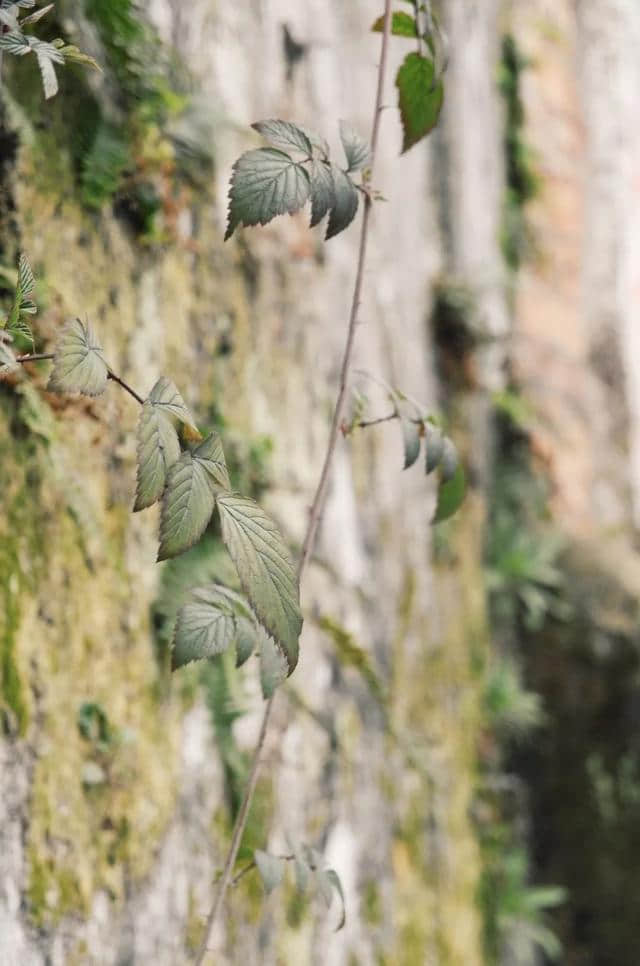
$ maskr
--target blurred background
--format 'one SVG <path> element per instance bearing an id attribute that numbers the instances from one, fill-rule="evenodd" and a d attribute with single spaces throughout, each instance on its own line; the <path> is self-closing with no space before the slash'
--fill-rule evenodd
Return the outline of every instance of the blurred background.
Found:
<path id="1" fill-rule="evenodd" d="M 299 668 L 280 693 L 239 863 L 257 848 L 288 852 L 288 838 L 317 848 L 342 878 L 347 924 L 339 933 L 340 905 L 297 893 L 291 876 L 267 898 L 255 873 L 232 889 L 226 914 L 212 936 L 210 963 L 412 966 L 636 965 L 640 914 L 640 694 L 638 625 L 640 478 L 640 5 L 631 0 L 449 0 L 438 5 L 450 45 L 443 115 L 434 134 L 403 156 L 392 74 L 409 48 L 393 38 L 375 186 L 387 201 L 375 205 L 356 353 L 358 402 L 372 419 L 388 412 L 379 379 L 407 392 L 443 420 L 463 456 L 471 487 L 460 514 L 433 529 L 434 485 L 418 465 L 402 473 L 402 440 L 396 423 L 381 424 L 340 442 L 316 555 L 301 590 L 305 619 Z M 298 553 L 328 436 L 355 267 L 357 227 L 326 244 L 304 213 L 223 240 L 230 164 L 258 142 L 250 122 L 273 116 L 301 122 L 327 137 L 337 155 L 340 117 L 368 135 L 381 40 L 369 30 L 382 5 L 375 0 L 190 0 L 60 0 L 34 30 L 43 40 L 62 36 L 94 57 L 104 72 L 60 67 L 58 96 L 45 102 L 35 59 L 4 56 L 0 110 L 0 299 L 9 308 L 18 251 L 26 252 L 36 273 L 37 350 L 48 351 L 68 317 L 89 318 L 113 367 L 144 396 L 162 373 L 175 381 L 201 426 L 221 431 L 235 487 L 267 506 Z M 263 708 L 254 661 L 239 671 L 227 657 L 169 675 L 168 652 L 175 615 L 189 586 L 229 576 L 230 565 L 214 528 L 192 552 L 157 566 L 157 507 L 134 516 L 136 406 L 113 386 L 98 401 L 49 395 L 45 363 L 0 382 L 0 963 L 5 964 L 179 964 L 194 956 L 246 778 Z"/>

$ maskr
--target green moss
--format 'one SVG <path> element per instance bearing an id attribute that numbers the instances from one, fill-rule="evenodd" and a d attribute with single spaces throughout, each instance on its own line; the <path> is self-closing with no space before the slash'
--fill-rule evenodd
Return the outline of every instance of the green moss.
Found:
<path id="1" fill-rule="evenodd" d="M 362 890 L 361 913 L 365 922 L 369 925 L 376 926 L 382 922 L 382 905 L 379 890 L 376 882 L 372 880 L 368 880 L 364 885 Z"/>
<path id="2" fill-rule="evenodd" d="M 501 234 L 501 244 L 504 258 L 511 269 L 516 271 L 532 246 L 530 233 L 524 214 L 524 207 L 538 194 L 540 179 L 534 166 L 531 150 L 526 143 L 523 133 L 525 121 L 524 108 L 521 97 L 521 75 L 528 65 L 511 33 L 503 36 L 499 81 L 499 85 L 506 111 L 504 142 L 504 152 L 506 171 L 506 183 Z"/>

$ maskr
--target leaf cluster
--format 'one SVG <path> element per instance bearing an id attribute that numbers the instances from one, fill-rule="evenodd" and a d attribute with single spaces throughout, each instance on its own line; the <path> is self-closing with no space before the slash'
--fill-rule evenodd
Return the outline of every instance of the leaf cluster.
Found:
<path id="1" fill-rule="evenodd" d="M 229 193 L 228 221 L 225 240 L 230 237 L 238 226 L 265 225 L 278 215 L 296 213 L 310 200 L 311 204 L 311 227 L 318 225 L 328 213 L 327 240 L 345 230 L 356 215 L 359 201 L 359 187 L 354 182 L 350 174 L 366 169 L 370 159 L 370 149 L 365 140 L 345 121 L 340 122 L 340 135 L 347 163 L 343 169 L 331 161 L 329 147 L 324 138 L 288 121 L 274 119 L 254 123 L 253 128 L 265 138 L 269 146 L 245 152 L 234 164 Z"/>
<path id="2" fill-rule="evenodd" d="M 50 43 L 41 40 L 32 34 L 23 32 L 25 27 L 33 26 L 53 9 L 55 4 L 51 3 L 30 14 L 23 14 L 23 10 L 35 7 L 37 0 L 17 0 L 13 2 L 2 0 L 0 7 L 0 50 L 16 56 L 35 55 L 41 76 L 45 99 L 53 97 L 58 91 L 58 82 L 54 66 L 72 62 L 79 63 L 100 70 L 98 64 L 89 56 L 81 51 L 74 45 L 69 45 L 59 37 Z"/>
<path id="3" fill-rule="evenodd" d="M 25 254 L 21 253 L 19 257 L 17 280 L 11 307 L 8 315 L 5 319 L 0 321 L 0 375 L 16 368 L 17 363 L 13 347 L 13 342 L 16 335 L 23 338 L 33 346 L 34 342 L 29 317 L 37 313 L 37 307 L 33 298 L 35 282 L 31 268 Z"/>
<path id="4" fill-rule="evenodd" d="M 420 3 L 416 0 L 404 0 L 413 6 L 413 16 L 404 10 L 393 12 L 391 22 L 391 34 L 416 41 L 417 51 L 408 54 L 398 70 L 395 81 L 398 92 L 398 102 L 403 130 L 403 153 L 429 134 L 438 122 L 444 98 L 443 75 L 446 65 L 446 41 L 430 3 Z M 372 30 L 378 32 L 383 30 L 385 16 L 381 16 L 373 23 Z"/>
<path id="5" fill-rule="evenodd" d="M 215 430 L 203 439 L 180 393 L 172 381 L 162 375 L 144 400 L 126 386 L 142 405 L 137 430 L 137 482 L 134 512 L 161 502 L 159 561 L 184 553 L 199 541 L 217 509 L 224 543 L 234 563 L 249 605 L 236 593 L 218 584 L 194 590 L 193 599 L 180 610 L 176 624 L 172 662 L 175 669 L 193 660 L 212 657 L 235 645 L 239 665 L 260 645 L 263 691 L 268 695 L 295 668 L 298 658 L 298 644 L 302 623 L 297 580 L 289 552 L 276 525 L 256 502 L 231 490 L 222 442 Z M 101 347 L 89 325 L 75 319 L 65 327 L 58 342 L 48 386 L 49 391 L 97 396 L 103 393 L 110 378 L 124 385 L 108 366 Z"/>
<path id="6" fill-rule="evenodd" d="M 291 855 L 277 856 L 258 849 L 254 853 L 254 861 L 263 883 L 266 892 L 270 894 L 283 880 L 287 864 L 292 864 L 294 871 L 293 880 L 297 891 L 302 894 L 306 894 L 312 889 L 324 899 L 328 908 L 331 904 L 334 892 L 338 895 L 341 905 L 341 916 L 335 931 L 340 931 L 346 923 L 345 896 L 340 878 L 334 869 L 325 867 L 323 856 L 316 850 L 304 844 L 300 849 L 296 849 Z"/>
<path id="7" fill-rule="evenodd" d="M 424 443 L 424 468 L 427 476 L 438 469 L 439 475 L 438 500 L 432 523 L 439 523 L 451 517 L 459 508 L 463 501 L 466 490 L 466 477 L 457 449 L 454 443 L 424 411 L 425 410 L 399 390 L 383 383 L 388 391 L 388 397 L 394 408 L 389 416 L 369 421 L 362 418 L 367 398 L 358 393 L 351 422 L 343 427 L 345 436 L 358 427 L 364 428 L 382 422 L 397 419 L 401 429 L 404 460 L 402 469 L 408 469 L 416 463 L 420 455 L 421 448 Z"/>

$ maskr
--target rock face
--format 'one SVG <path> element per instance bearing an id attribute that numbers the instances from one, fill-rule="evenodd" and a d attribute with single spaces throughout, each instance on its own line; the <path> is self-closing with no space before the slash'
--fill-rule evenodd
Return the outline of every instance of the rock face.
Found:
<path id="1" fill-rule="evenodd" d="M 483 558 L 500 453 L 495 446 L 494 399 L 514 377 L 529 401 L 527 444 L 554 487 L 550 505 L 569 538 L 592 548 L 603 530 L 628 533 L 637 512 L 638 391 L 632 311 L 637 299 L 633 261 L 637 96 L 635 46 L 640 16 L 633 2 L 531 3 L 459 0 L 443 13 L 450 46 L 445 110 L 437 133 L 403 157 L 396 110 L 386 110 L 376 183 L 388 203 L 376 204 L 355 360 L 373 417 L 387 412 L 381 378 L 445 414 L 466 461 L 472 486 L 456 521 L 432 532 L 434 488 L 417 467 L 403 474 L 399 427 L 387 423 L 340 442 L 314 563 L 301 590 L 305 619 L 299 668 L 278 699 L 242 859 L 255 848 L 289 852 L 288 837 L 320 849 L 342 878 L 347 905 L 347 926 L 334 934 L 340 909 L 298 895 L 289 881 L 267 898 L 251 874 L 231 892 L 228 913 L 211 939 L 211 963 L 470 964 L 488 961 L 487 925 L 477 899 L 485 862 L 477 833 L 478 767 L 488 740 L 483 697 L 492 648 Z M 106 66 L 105 77 L 63 78 L 58 99 L 44 107 L 29 63 L 10 65 L 0 127 L 2 262 L 9 266 L 19 248 L 28 252 L 38 279 L 38 336 L 47 347 L 69 315 L 90 318 L 113 368 L 145 395 L 161 373 L 175 380 L 201 425 L 220 429 L 237 486 L 265 503 L 294 549 L 300 546 L 325 449 L 344 339 L 356 256 L 356 228 L 325 244 L 302 213 L 223 241 L 229 166 L 256 139 L 248 125 L 262 117 L 288 117 L 322 132 L 337 153 L 339 118 L 369 131 L 380 39 L 368 29 L 380 10 L 375 2 L 216 1 L 123 3 L 117 16 L 97 2 L 57 4 L 61 30 Z M 157 510 L 134 515 L 136 405 L 113 386 L 96 401 L 47 394 L 45 365 L 0 385 L 0 591 L 0 714 L 0 963 L 187 963 L 199 939 L 259 728 L 262 704 L 255 668 L 188 668 L 168 678 L 166 657 L 171 621 L 185 587 L 229 572 L 215 533 L 178 563 L 156 566 Z M 532 61 L 520 75 L 518 135 L 530 145 L 540 187 L 524 212 L 535 249 L 509 268 L 505 261 L 505 188 L 513 188 L 508 148 L 511 118 L 497 84 L 504 31 Z M 537 822 L 554 797 L 544 781 L 529 810 L 534 855 L 546 881 L 569 884 L 571 856 L 552 864 Z M 552 618 L 532 635 L 528 674 L 549 699 L 548 653 L 574 634 Z M 540 760 L 514 761 L 525 780 L 559 768 L 552 732 Z M 633 606 L 636 558 L 629 539 L 623 609 Z M 581 588 L 586 566 L 567 554 L 566 579 Z M 575 939 L 570 907 L 555 923 L 570 950 Z M 517 954 L 503 941 L 504 962 L 534 962 L 533 945 Z M 597 550 L 588 574 L 616 571 Z M 408 48 L 393 39 L 392 72 Z M 563 669 L 568 688 L 574 680 L 571 656 Z M 601 85 L 611 61 L 614 86 Z"/>

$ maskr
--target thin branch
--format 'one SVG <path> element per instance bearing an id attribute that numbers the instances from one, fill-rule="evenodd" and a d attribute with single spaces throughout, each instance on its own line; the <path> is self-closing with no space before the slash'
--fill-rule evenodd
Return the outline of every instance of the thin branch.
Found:
<path id="1" fill-rule="evenodd" d="M 108 378 L 118 384 L 136 400 L 140 405 L 144 405 L 144 399 L 120 377 L 110 369 L 108 371 Z"/>
<path id="2" fill-rule="evenodd" d="M 16 357 L 16 362 L 23 364 L 25 363 L 49 360 L 54 360 L 55 354 L 53 353 L 36 353 L 32 354 L 24 355 Z"/>
<path id="3" fill-rule="evenodd" d="M 298 580 L 302 578 L 313 551 L 318 528 L 326 500 L 328 481 L 347 401 L 348 381 L 362 292 L 370 217 L 372 204 L 371 197 L 367 194 L 364 199 L 364 212 L 362 221 L 356 273 L 349 319 L 347 336 L 341 368 L 339 389 L 324 461 L 317 489 L 310 510 L 309 519 L 298 568 Z M 273 695 L 267 703 L 247 785 L 241 807 L 235 822 L 231 843 L 220 882 L 207 920 L 203 937 L 195 958 L 196 966 L 201 966 L 207 951 L 211 931 L 220 911 L 231 880 L 231 873 L 244 831 L 257 780 L 261 757 L 274 699 Z M 371 139 L 371 154 L 368 179 L 371 179 L 375 163 L 383 104 L 383 96 L 391 22 L 391 0 L 386 0 Z"/>

